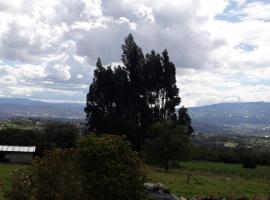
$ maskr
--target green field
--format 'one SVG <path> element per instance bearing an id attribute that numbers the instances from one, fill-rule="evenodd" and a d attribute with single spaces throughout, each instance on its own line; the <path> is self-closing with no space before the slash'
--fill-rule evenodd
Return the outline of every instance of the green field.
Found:
<path id="1" fill-rule="evenodd" d="M 150 167 L 149 181 L 156 182 L 160 182 L 171 189 L 171 191 L 180 196 L 189 197 L 198 195 L 209 196 L 221 196 L 225 197 L 232 196 L 247 196 L 252 197 L 256 195 L 265 197 L 269 197 L 270 193 L 270 167 L 259 167 L 256 169 L 244 169 L 241 165 L 233 164 L 228 164 L 208 162 L 183 162 L 180 168 L 172 170 L 168 173 L 161 169 Z M 187 174 L 191 174 L 190 184 L 187 184 Z"/>
<path id="2" fill-rule="evenodd" d="M 6 188 L 8 178 L 9 178 L 11 174 L 14 170 L 19 169 L 25 167 L 25 165 L 21 165 L 7 164 L 0 164 L 0 200 L 4 199 L 3 197 L 3 193 L 2 193 L 5 186 Z"/>
<path id="3" fill-rule="evenodd" d="M 166 172 L 162 169 L 151 167 L 149 167 L 148 182 L 160 182 L 171 189 L 172 192 L 180 196 L 189 197 L 198 195 L 211 196 L 247 196 L 252 197 L 256 195 L 265 197 L 269 197 L 270 193 L 270 167 L 261 166 L 254 170 L 248 169 L 244 169 L 241 165 L 233 164 L 228 164 L 208 162 L 181 162 L 181 168 L 172 170 L 170 172 Z M 3 200 L 3 196 L 2 191 L 4 186 L 6 186 L 8 178 L 9 178 L 12 171 L 19 168 L 26 167 L 23 165 L 0 164 L 0 200 Z M 187 174 L 191 174 L 190 184 L 187 184 Z"/>

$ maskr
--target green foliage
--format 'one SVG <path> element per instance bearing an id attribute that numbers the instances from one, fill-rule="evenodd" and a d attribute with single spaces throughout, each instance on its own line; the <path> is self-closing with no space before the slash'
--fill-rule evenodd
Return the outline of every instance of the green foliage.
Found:
<path id="1" fill-rule="evenodd" d="M 119 137 L 113 136 L 99 137 L 89 136 L 79 141 L 78 148 L 70 149 L 55 149 L 48 152 L 44 157 L 35 159 L 32 165 L 28 168 L 13 174 L 11 181 L 11 186 L 6 192 L 6 198 L 13 200 L 33 199 L 44 200 L 50 199 L 65 200 L 92 200 L 103 200 L 107 199 L 118 200 L 136 200 L 143 199 L 143 186 L 145 174 L 142 168 L 142 164 L 136 153 L 132 151 L 129 144 Z"/>
<path id="2" fill-rule="evenodd" d="M 194 131 L 192 126 L 191 125 L 191 118 L 187 112 L 188 109 L 184 107 L 181 107 L 178 111 L 178 118 L 177 123 L 186 127 L 186 134 L 189 135 L 193 133 Z"/>
<path id="3" fill-rule="evenodd" d="M 9 187 L 9 180 L 12 173 L 13 172 L 17 170 L 22 169 L 26 167 L 25 165 L 8 164 L 1 164 L 0 162 L 0 200 L 2 200 L 4 199 L 3 195 L 4 190 Z"/>
<path id="4" fill-rule="evenodd" d="M 7 198 L 12 200 L 23 199 L 32 199 L 45 200 L 49 199 L 70 200 L 82 199 L 82 191 L 80 183 L 80 174 L 79 174 L 74 161 L 75 157 L 75 150 L 66 150 L 56 149 L 49 152 L 42 158 L 36 158 L 31 167 L 16 172 L 12 175 L 10 190 L 7 190 L 6 195 Z"/>
<path id="5" fill-rule="evenodd" d="M 78 155 L 78 160 L 81 171 L 83 175 L 83 186 L 87 195 L 91 199 L 105 200 L 109 199 L 118 200 L 133 200 L 141 199 L 143 195 L 142 193 L 144 180 L 144 172 L 142 169 L 142 164 L 136 153 L 132 151 L 129 144 L 119 137 L 107 135 L 108 136 L 100 137 L 89 136 L 79 142 Z"/>
<path id="6" fill-rule="evenodd" d="M 40 129 L 34 129 L 12 128 L 5 128 L 0 130 L 0 144 L 5 145 L 33 146 L 37 146 L 36 155 L 42 155 L 44 151 L 45 151 L 53 147 L 68 148 L 75 146 L 78 139 L 79 134 L 79 130 L 76 125 L 70 124 L 59 123 L 53 122 L 55 123 L 50 123 L 46 124 L 44 128 Z M 2 158 L 1 153 L 0 155 L 0 161 Z"/>
<path id="7" fill-rule="evenodd" d="M 254 165 L 255 164 L 262 165 L 266 165 L 270 166 L 270 151 L 265 150 L 244 148 L 242 147 L 229 148 L 222 146 L 208 145 L 196 145 L 194 149 L 193 159 L 196 160 L 201 160 L 218 162 L 229 163 L 236 163 L 243 164 L 248 162 Z"/>
<path id="8" fill-rule="evenodd" d="M 77 141 L 79 134 L 79 130 L 76 125 L 70 124 L 59 123 L 53 122 L 55 123 L 48 123 L 45 125 L 44 132 L 44 145 L 46 146 L 46 150 L 47 149 L 52 146 L 62 148 L 67 148 L 74 147 Z"/>
<path id="9" fill-rule="evenodd" d="M 162 122 L 164 123 L 157 123 L 151 126 L 148 133 L 150 139 L 147 140 L 145 145 L 144 152 L 145 158 L 148 162 L 152 163 L 161 164 L 168 172 L 169 168 L 169 162 L 179 160 L 188 159 L 190 152 L 190 142 L 188 137 L 186 134 L 186 127 L 177 125 L 174 123 Z"/>
<path id="10" fill-rule="evenodd" d="M 8 189 L 5 191 L 4 192 L 6 198 L 12 200 L 16 200 L 18 199 L 23 200 L 27 200 L 31 199 L 31 192 L 32 194 L 31 185 L 31 175 L 30 177 L 31 171 L 28 169 L 22 169 L 14 171 L 12 176 L 10 182 L 11 183 Z"/>
<path id="11" fill-rule="evenodd" d="M 34 129 L 29 129 L 11 128 L 0 129 L 0 144 L 5 145 L 34 145 L 38 144 L 41 140 L 41 131 Z"/>
<path id="12" fill-rule="evenodd" d="M 85 109 L 87 116 L 87 123 L 90 130 L 97 133 L 126 134 L 134 147 L 139 150 L 145 139 L 145 133 L 151 124 L 163 120 L 171 120 L 175 121 L 177 117 L 175 111 L 175 107 L 180 104 L 179 90 L 176 84 L 176 74 L 174 64 L 170 61 L 167 50 L 163 51 L 162 55 L 158 54 L 154 50 L 144 56 L 142 50 L 135 42 L 131 34 L 129 35 L 122 46 L 123 53 L 122 58 L 123 66 L 119 66 L 112 68 L 111 66 L 105 67 L 102 64 L 100 59 L 98 59 L 94 73 L 94 78 L 87 95 L 87 105 Z"/>

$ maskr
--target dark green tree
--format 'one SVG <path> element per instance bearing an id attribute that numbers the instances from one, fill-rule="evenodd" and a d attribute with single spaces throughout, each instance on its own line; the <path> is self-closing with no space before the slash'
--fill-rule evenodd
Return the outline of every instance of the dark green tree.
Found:
<path id="1" fill-rule="evenodd" d="M 187 135 L 189 135 L 193 133 L 194 131 L 194 130 L 191 124 L 191 118 L 188 113 L 187 114 L 188 109 L 184 107 L 181 107 L 178 111 L 178 121 L 177 119 L 178 124 L 185 126 L 186 130 L 187 131 L 185 131 Z"/>
<path id="2" fill-rule="evenodd" d="M 77 126 L 72 124 L 67 124 L 56 122 L 52 122 L 54 123 L 47 123 L 45 126 L 43 136 L 43 141 L 39 147 L 38 145 L 38 150 L 42 152 L 53 147 L 53 148 L 57 147 L 62 148 L 70 148 L 75 146 L 78 138 L 79 136 L 79 130 Z"/>
<path id="3" fill-rule="evenodd" d="M 167 172 L 169 169 L 169 163 L 180 160 L 185 160 L 189 158 L 190 152 L 190 142 L 188 137 L 185 132 L 185 126 L 176 125 L 176 123 L 170 122 L 163 122 L 161 123 L 157 123 L 151 126 L 148 132 L 148 138 L 144 147 L 144 155 L 145 161 L 150 163 L 159 165 L 163 167 Z"/>
<path id="4" fill-rule="evenodd" d="M 112 66 L 104 67 L 99 58 L 94 73 L 93 81 L 89 88 L 89 92 L 87 95 L 87 101 L 85 111 L 87 115 L 87 124 L 90 131 L 98 133 L 122 134 L 126 134 L 136 149 L 140 150 L 141 145 L 144 143 L 146 135 L 145 134 L 151 124 L 160 121 L 169 120 L 176 121 L 177 117 L 175 111 L 175 107 L 179 105 L 181 100 L 179 96 L 179 90 L 176 84 L 176 74 L 174 65 L 170 60 L 166 49 L 161 55 L 155 52 L 154 50 L 144 56 L 140 47 L 135 42 L 131 34 L 126 38 L 122 48 L 123 52 L 122 57 L 123 66 L 111 67 Z"/>
<path id="5" fill-rule="evenodd" d="M 141 104 L 143 93 L 143 83 L 141 71 L 144 65 L 144 56 L 140 47 L 138 47 L 134 40 L 132 35 L 130 34 L 125 40 L 125 44 L 122 45 L 123 54 L 122 55 L 122 61 L 124 65 L 124 69 L 126 70 L 128 77 L 129 81 L 128 86 L 129 86 L 128 90 L 129 92 L 127 97 L 128 101 L 128 112 L 129 116 L 128 117 L 129 127 L 132 128 L 137 128 L 141 123 Z"/>

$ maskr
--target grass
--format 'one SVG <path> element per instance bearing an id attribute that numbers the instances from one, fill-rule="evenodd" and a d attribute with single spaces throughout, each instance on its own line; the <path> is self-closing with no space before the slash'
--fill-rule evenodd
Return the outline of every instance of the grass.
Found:
<path id="1" fill-rule="evenodd" d="M 228 164 L 208 162 L 197 162 L 193 161 L 191 162 L 181 162 L 181 168 L 166 172 L 162 169 L 153 167 L 149 167 L 148 182 L 160 182 L 171 189 L 172 192 L 180 196 L 191 197 L 199 195 L 206 196 L 217 196 L 221 197 L 236 196 L 246 196 L 253 197 L 255 194 L 263 197 L 269 197 L 270 191 L 270 167 L 261 166 L 256 169 L 244 169 L 241 165 L 235 164 Z M 2 190 L 7 184 L 7 182 L 13 170 L 25 167 L 25 165 L 0 164 L 0 200 L 4 200 Z M 187 174 L 191 174 L 190 184 L 187 184 Z"/>
<path id="2" fill-rule="evenodd" d="M 195 195 L 224 197 L 235 196 L 245 196 L 252 197 L 256 195 L 264 197 L 269 197 L 270 191 L 270 167 L 259 167 L 255 170 L 245 169 L 240 165 L 234 164 L 228 164 L 208 162 L 183 162 L 180 169 L 171 170 L 170 172 L 166 172 L 162 169 L 150 167 L 149 181 L 154 182 L 160 182 L 171 189 L 172 192 L 180 196 L 188 197 L 197 196 Z M 187 184 L 187 174 L 191 174 L 190 184 Z"/>
<path id="3" fill-rule="evenodd" d="M 19 169 L 25 167 L 25 165 L 6 164 L 0 164 L 0 200 L 3 200 L 4 199 L 3 195 L 3 191 L 4 187 L 6 187 L 8 183 L 8 180 L 10 176 L 14 170 Z"/>
<path id="4" fill-rule="evenodd" d="M 190 162 L 181 162 L 180 165 L 182 170 L 193 171 L 207 172 L 217 174 L 221 174 L 229 176 L 239 176 L 248 179 L 253 179 L 255 178 L 262 179 L 270 181 L 270 167 L 268 166 L 259 166 L 255 169 L 247 169 L 242 167 L 242 165 L 238 164 L 230 164 L 220 163 L 201 161 L 194 161 Z"/>

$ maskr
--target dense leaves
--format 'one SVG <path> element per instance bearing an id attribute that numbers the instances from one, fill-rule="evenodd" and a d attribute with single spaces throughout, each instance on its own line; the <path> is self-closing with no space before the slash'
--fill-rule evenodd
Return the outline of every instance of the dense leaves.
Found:
<path id="1" fill-rule="evenodd" d="M 243 167 L 252 168 L 253 168 L 254 165 L 254 169 L 257 165 L 270 165 L 270 151 L 262 151 L 258 149 L 253 149 L 241 147 L 231 148 L 223 147 L 219 147 L 212 145 L 207 146 L 203 145 L 200 146 L 196 145 L 198 146 L 194 146 L 194 149 L 193 160 L 202 160 L 218 162 L 227 163 L 238 163 L 243 165 Z"/>
<path id="2" fill-rule="evenodd" d="M 185 132 L 188 136 L 189 135 L 194 132 L 193 127 L 191 125 L 191 118 L 187 112 L 187 108 L 183 107 L 181 107 L 178 111 L 178 119 L 177 123 L 184 126 L 185 128 Z"/>
<path id="3" fill-rule="evenodd" d="M 110 199 L 115 200 L 130 200 L 141 199 L 143 196 L 143 184 L 145 180 L 144 173 L 142 169 L 142 164 L 136 153 L 132 151 L 128 143 L 119 137 L 107 135 L 103 137 L 96 137 L 90 136 L 79 142 L 78 153 L 78 163 L 83 177 L 82 181 L 84 189 L 89 199 L 104 200 Z"/>
<path id="4" fill-rule="evenodd" d="M 185 160 L 189 158 L 190 152 L 190 144 L 189 139 L 186 133 L 185 126 L 179 126 L 174 123 L 162 122 L 164 123 L 159 123 L 152 125 L 148 132 L 149 138 L 146 142 L 144 150 L 144 156 L 147 162 L 149 162 L 152 164 L 156 164 L 161 165 L 164 169 L 169 170 L 169 162 L 180 160 Z"/>
<path id="5" fill-rule="evenodd" d="M 5 128 L 0 130 L 0 145 L 8 145 L 31 146 L 37 146 L 36 153 L 37 155 L 41 155 L 45 150 L 52 148 L 58 147 L 63 148 L 67 148 L 74 147 L 76 143 L 79 136 L 79 130 L 77 126 L 72 124 L 68 124 L 53 122 L 55 123 L 48 123 L 43 127 L 39 129 L 34 129 L 12 128 Z M 0 154 L 0 161 L 3 155 L 4 154 Z"/>
<path id="6" fill-rule="evenodd" d="M 47 123 L 44 129 L 44 144 L 46 148 L 47 149 L 53 146 L 55 147 L 66 148 L 74 147 L 77 141 L 79 134 L 79 130 L 77 126 L 72 124 L 56 123 Z"/>
<path id="7" fill-rule="evenodd" d="M 132 35 L 129 35 L 122 46 L 123 51 L 122 58 L 123 66 L 111 67 L 112 66 L 104 67 L 99 58 L 94 73 L 94 78 L 87 95 L 87 104 L 85 110 L 87 117 L 87 123 L 90 130 L 99 133 L 112 133 L 127 134 L 133 145 L 139 150 L 145 139 L 145 132 L 151 124 L 159 121 L 168 120 L 176 121 L 175 107 L 180 104 L 179 90 L 176 85 L 176 73 L 174 64 L 170 60 L 166 49 L 161 55 L 155 52 L 154 50 L 144 56 L 140 47 L 134 41 Z"/>
<path id="8" fill-rule="evenodd" d="M 0 144 L 3 145 L 19 145 L 23 146 L 28 145 L 36 145 L 40 143 L 42 139 L 42 137 L 41 139 L 42 134 L 40 130 L 25 129 L 15 128 L 6 128 L 0 130 Z"/>
<path id="9" fill-rule="evenodd" d="M 53 199 L 62 200 L 105 200 L 109 199 L 114 200 L 139 200 L 144 199 L 143 186 L 145 175 L 141 162 L 136 153 L 132 151 L 129 144 L 121 138 L 116 136 L 96 137 L 92 135 L 80 140 L 77 148 L 69 149 L 55 149 L 50 151 L 42 158 L 36 158 L 30 167 L 13 174 L 11 181 L 11 186 L 5 193 L 7 198 L 13 200 L 22 200 L 26 199 L 41 200 Z"/>

